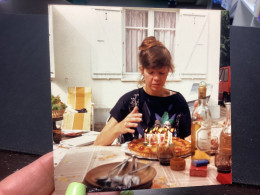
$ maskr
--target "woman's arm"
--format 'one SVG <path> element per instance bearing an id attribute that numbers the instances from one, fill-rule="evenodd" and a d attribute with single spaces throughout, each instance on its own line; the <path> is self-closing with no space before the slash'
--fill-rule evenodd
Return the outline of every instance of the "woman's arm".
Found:
<path id="1" fill-rule="evenodd" d="M 129 133 L 133 133 L 136 131 L 131 128 L 135 128 L 139 125 L 137 124 L 142 121 L 142 114 L 140 113 L 138 113 L 138 107 L 135 107 L 132 112 L 127 115 L 121 122 L 119 122 L 113 117 L 110 119 L 97 138 L 94 143 L 94 145 L 111 145 L 116 138 L 121 134 Z"/>
<path id="2" fill-rule="evenodd" d="M 121 134 L 120 132 L 122 125 L 123 124 L 118 123 L 116 119 L 112 117 L 111 118 L 98 136 L 94 143 L 94 145 L 111 145 L 116 138 Z"/>

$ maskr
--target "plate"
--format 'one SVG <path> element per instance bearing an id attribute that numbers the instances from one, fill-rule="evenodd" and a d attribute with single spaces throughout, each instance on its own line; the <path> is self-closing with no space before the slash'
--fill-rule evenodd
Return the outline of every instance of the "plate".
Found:
<path id="1" fill-rule="evenodd" d="M 82 132 L 74 132 L 76 133 L 70 132 L 72 133 L 64 133 L 64 136 L 69 137 L 75 137 L 82 136 Z"/>
<path id="2" fill-rule="evenodd" d="M 134 155 L 138 158 L 141 159 L 154 160 L 158 160 L 156 156 L 156 158 L 154 157 L 145 157 L 140 155 L 136 152 L 134 151 L 130 151 L 128 147 L 128 144 L 131 142 L 127 142 L 122 144 L 121 145 L 121 150 L 127 154 L 130 155 Z"/>
<path id="3" fill-rule="evenodd" d="M 114 190 L 111 188 L 102 186 L 96 183 L 96 179 L 99 177 L 106 175 L 110 169 L 111 169 L 121 162 L 114 162 L 116 163 L 111 163 L 99 166 L 91 170 L 86 174 L 85 179 L 85 183 L 90 189 L 94 187 L 95 188 L 101 188 L 107 190 Z M 141 181 L 139 185 L 134 185 L 129 189 L 149 189 L 147 188 L 151 187 L 152 183 L 153 180 L 156 175 L 156 170 L 152 167 L 151 166 L 149 167 L 144 169 L 137 172 L 135 175 L 137 175 L 140 177 Z M 129 171 L 131 163 L 128 163 L 126 168 L 125 168 L 121 171 L 120 175 L 123 175 Z M 138 161 L 137 166 L 139 168 L 145 165 L 144 163 L 139 163 Z"/>

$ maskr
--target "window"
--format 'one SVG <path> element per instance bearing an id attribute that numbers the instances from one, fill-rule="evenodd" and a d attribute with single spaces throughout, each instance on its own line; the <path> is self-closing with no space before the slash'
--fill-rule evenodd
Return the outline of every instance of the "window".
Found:
<path id="1" fill-rule="evenodd" d="M 155 11 L 151 10 L 150 11 L 144 10 L 134 10 L 126 9 L 125 12 L 125 69 L 124 67 L 125 73 L 134 73 L 138 72 L 138 47 L 146 36 L 154 36 L 164 44 L 169 50 L 172 55 L 174 54 L 174 43 L 176 27 L 176 12 Z"/>
<path id="2" fill-rule="evenodd" d="M 126 10 L 125 15 L 126 23 L 125 21 L 126 27 L 125 26 L 126 40 L 126 49 L 125 47 L 126 53 L 126 72 L 138 72 L 138 60 L 137 56 L 138 52 L 138 47 L 141 43 L 144 38 L 147 37 L 148 33 L 148 11 L 130 10 Z"/>
<path id="3" fill-rule="evenodd" d="M 228 80 L 228 74 L 229 70 L 230 69 L 226 68 L 224 74 L 224 79 L 223 79 L 226 83 Z"/>
<path id="4" fill-rule="evenodd" d="M 220 69 L 220 73 L 219 80 L 222 81 L 223 81 L 224 75 L 224 70 L 222 69 Z"/>
<path id="5" fill-rule="evenodd" d="M 220 69 L 220 73 L 219 80 L 222 81 L 227 82 L 228 81 L 229 69 L 227 68 L 223 68 L 225 69 Z"/>
<path id="6" fill-rule="evenodd" d="M 217 38 L 219 34 L 218 30 L 213 31 L 215 22 L 219 24 L 218 14 L 213 15 L 215 12 L 209 16 L 209 12 L 201 10 L 162 9 L 152 8 L 147 9 L 137 8 L 114 8 L 112 9 L 92 9 L 89 25 L 91 39 L 90 43 L 92 71 L 92 78 L 99 79 L 120 79 L 123 81 L 136 81 L 139 76 L 138 47 L 146 36 L 154 36 L 164 44 L 169 50 L 173 57 L 173 61 L 175 68 L 174 74 L 169 74 L 168 80 L 175 81 L 179 81 L 183 79 L 205 79 L 207 75 L 209 65 L 217 63 L 219 52 L 212 52 L 219 47 L 214 45 L 218 42 Z"/>
<path id="7" fill-rule="evenodd" d="M 175 36 L 176 20 L 176 13 L 174 12 L 155 12 L 154 17 L 155 21 L 154 22 L 154 36 L 164 44 L 168 49 L 173 56 L 174 53 L 174 40 Z"/>

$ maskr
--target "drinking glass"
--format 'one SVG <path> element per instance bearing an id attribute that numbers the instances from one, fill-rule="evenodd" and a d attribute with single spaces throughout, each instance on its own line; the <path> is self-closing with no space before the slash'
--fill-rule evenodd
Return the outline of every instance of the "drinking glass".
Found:
<path id="1" fill-rule="evenodd" d="M 170 159 L 174 157 L 175 155 L 174 149 L 174 145 L 173 143 L 169 143 L 166 141 L 164 141 L 157 144 L 157 157 L 161 165 L 168 166 L 170 165 Z"/>

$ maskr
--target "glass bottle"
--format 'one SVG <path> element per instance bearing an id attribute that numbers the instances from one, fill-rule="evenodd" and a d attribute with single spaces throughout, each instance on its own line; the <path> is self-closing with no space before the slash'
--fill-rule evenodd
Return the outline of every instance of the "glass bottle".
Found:
<path id="1" fill-rule="evenodd" d="M 194 160 L 210 159 L 209 153 L 211 144 L 211 114 L 206 102 L 206 83 L 201 81 L 198 90 L 198 105 L 194 110 L 192 114 L 191 135 L 191 159 Z"/>
<path id="2" fill-rule="evenodd" d="M 232 159 L 232 150 L 231 131 L 231 104 L 232 103 L 229 102 L 225 103 L 226 109 L 226 118 L 225 125 L 222 130 L 220 136 L 220 141 L 219 150 L 215 157 L 215 165 L 217 168 L 218 172 L 224 173 L 228 173 L 231 172 L 231 168 L 232 162 L 231 157 Z"/>

